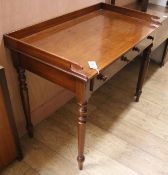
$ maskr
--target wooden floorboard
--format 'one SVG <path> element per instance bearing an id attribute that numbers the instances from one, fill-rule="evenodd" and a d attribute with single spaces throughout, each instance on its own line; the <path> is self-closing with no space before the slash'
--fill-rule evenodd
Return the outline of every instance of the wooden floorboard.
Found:
<path id="1" fill-rule="evenodd" d="M 109 175 L 168 175 L 168 110 L 168 63 L 161 69 L 155 63 L 151 63 L 148 76 L 144 87 L 142 96 L 139 103 L 134 102 L 133 96 L 135 91 L 135 83 L 137 78 L 139 61 L 138 60 L 128 66 L 120 72 L 94 94 L 89 103 L 89 114 L 87 126 L 87 133 L 85 151 L 86 156 L 85 167 L 83 171 L 79 171 L 77 167 L 76 157 L 77 153 L 77 135 L 76 130 L 77 106 L 74 99 L 65 105 L 48 118 L 35 127 L 35 138 L 29 139 L 27 135 L 22 138 L 22 144 L 25 156 L 22 162 L 16 161 L 5 169 L 1 174 L 4 175 L 64 175 L 75 175 L 79 174 L 84 175 L 100 175 L 104 174 Z"/>

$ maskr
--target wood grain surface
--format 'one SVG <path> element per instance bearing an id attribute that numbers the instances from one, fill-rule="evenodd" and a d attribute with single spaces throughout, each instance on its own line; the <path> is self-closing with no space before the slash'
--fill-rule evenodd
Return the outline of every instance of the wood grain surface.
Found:
<path id="1" fill-rule="evenodd" d="M 154 29 L 149 26 L 144 24 L 143 21 L 137 20 L 133 18 L 112 12 L 106 11 L 97 11 L 80 18 L 73 21 L 68 22 L 60 26 L 60 25 L 41 32 L 31 36 L 23 39 L 23 41 L 46 51 L 60 56 L 76 62 L 84 68 L 84 71 L 88 78 L 90 78 L 95 75 L 95 71 L 90 69 L 88 65 L 88 60 L 95 60 L 100 70 L 104 68 L 118 58 L 128 50 L 134 45 L 150 34 Z"/>
<path id="2" fill-rule="evenodd" d="M 106 4 L 101 3 L 54 19 L 15 32 L 5 36 L 5 40 L 6 46 L 20 51 L 31 56 L 56 66 L 61 67 L 65 70 L 71 68 L 71 64 L 79 68 L 77 69 L 83 68 L 81 75 L 85 76 L 89 79 L 96 75 L 96 71 L 89 68 L 88 63 L 89 60 L 95 60 L 100 71 L 120 57 L 138 43 L 153 32 L 159 25 L 157 22 L 157 17 L 148 15 L 138 12 L 118 7 L 114 7 Z M 151 19 L 155 17 L 155 20 Z"/>

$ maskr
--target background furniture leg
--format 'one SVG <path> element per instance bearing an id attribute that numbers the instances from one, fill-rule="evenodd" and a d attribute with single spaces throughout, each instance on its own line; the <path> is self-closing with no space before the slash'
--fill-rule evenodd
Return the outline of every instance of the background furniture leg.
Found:
<path id="1" fill-rule="evenodd" d="M 142 93 L 142 89 L 146 74 L 147 74 L 148 66 L 149 68 L 150 59 L 151 49 L 152 45 L 150 46 L 144 50 L 143 55 L 141 66 L 139 74 L 137 86 L 135 96 L 135 101 L 138 102 L 140 97 Z"/>
<path id="2" fill-rule="evenodd" d="M 160 64 L 161 67 L 164 66 L 166 59 L 166 55 L 168 51 L 168 38 L 167 38 L 164 50 L 162 58 L 161 65 Z"/>
<path id="3" fill-rule="evenodd" d="M 25 71 L 25 69 L 21 67 L 17 67 L 18 77 L 20 85 L 20 92 L 23 108 L 25 116 L 26 122 L 26 126 L 28 133 L 30 137 L 33 137 L 33 126 L 31 121 L 30 108 L 29 100 L 28 91 L 26 80 Z"/>
<path id="4" fill-rule="evenodd" d="M 149 1 L 150 0 L 142 0 L 142 2 L 141 11 L 146 12 L 148 7 Z"/>
<path id="5" fill-rule="evenodd" d="M 78 157 L 77 157 L 79 168 L 81 171 L 83 168 L 83 163 L 85 159 L 84 155 L 84 151 L 85 135 L 86 126 L 87 112 L 87 102 L 86 102 L 82 104 L 79 103 L 78 106 L 79 104 L 79 110 L 78 125 Z"/>
<path id="6" fill-rule="evenodd" d="M 115 5 L 115 0 L 111 0 L 111 4 Z"/>

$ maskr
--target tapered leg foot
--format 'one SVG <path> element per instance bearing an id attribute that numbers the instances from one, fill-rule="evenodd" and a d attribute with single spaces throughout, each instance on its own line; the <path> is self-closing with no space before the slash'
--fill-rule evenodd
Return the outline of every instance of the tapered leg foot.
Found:
<path id="1" fill-rule="evenodd" d="M 85 158 L 84 156 L 78 156 L 77 158 L 79 170 L 83 170 L 83 165 Z"/>
<path id="2" fill-rule="evenodd" d="M 33 129 L 33 125 L 31 123 L 28 127 L 27 125 L 26 128 L 28 132 L 29 137 L 32 138 L 33 138 L 34 134 Z"/>
<path id="3" fill-rule="evenodd" d="M 142 91 L 138 91 L 137 93 L 136 91 L 135 98 L 135 102 L 139 102 L 140 97 L 142 93 Z"/>
<path id="4" fill-rule="evenodd" d="M 22 161 L 23 159 L 23 154 L 19 155 L 18 154 L 17 159 L 18 161 Z"/>

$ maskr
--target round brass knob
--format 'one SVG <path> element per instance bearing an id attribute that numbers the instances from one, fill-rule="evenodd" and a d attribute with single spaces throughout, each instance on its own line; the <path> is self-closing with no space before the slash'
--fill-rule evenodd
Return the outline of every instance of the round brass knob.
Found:
<path id="1" fill-rule="evenodd" d="M 128 63 L 129 62 L 131 61 L 125 56 L 123 56 L 122 55 L 121 60 Z"/>
<path id="2" fill-rule="evenodd" d="M 97 79 L 99 80 L 106 81 L 108 77 L 100 73 L 100 74 L 97 75 Z"/>
<path id="3" fill-rule="evenodd" d="M 154 37 L 150 35 L 146 38 L 153 41 L 154 39 Z"/>
<path id="4" fill-rule="evenodd" d="M 131 50 L 138 52 L 139 54 L 140 50 L 138 47 L 133 47 L 133 49 Z"/>

